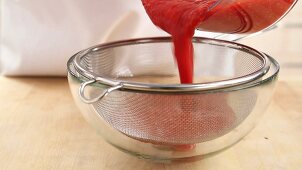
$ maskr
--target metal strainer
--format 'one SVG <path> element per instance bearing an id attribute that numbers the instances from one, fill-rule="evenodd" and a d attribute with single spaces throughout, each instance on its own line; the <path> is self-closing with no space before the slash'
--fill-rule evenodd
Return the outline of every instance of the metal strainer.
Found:
<path id="1" fill-rule="evenodd" d="M 147 39 L 138 39 L 111 43 L 93 47 L 76 54 L 72 63 L 76 75 L 85 79 L 79 90 L 79 95 L 83 102 L 91 105 L 97 114 L 103 118 L 109 125 L 125 135 L 140 141 L 167 145 L 190 144 L 208 141 L 224 135 L 239 125 L 252 112 L 257 101 L 257 94 L 251 89 L 230 93 L 238 88 L 242 89 L 250 83 L 259 80 L 269 71 L 270 63 L 265 55 L 249 47 L 230 42 L 200 38 L 194 38 L 193 42 L 195 51 L 194 64 L 195 69 L 194 76 L 194 84 L 179 85 L 178 73 L 171 48 L 171 38 L 151 38 Z"/>

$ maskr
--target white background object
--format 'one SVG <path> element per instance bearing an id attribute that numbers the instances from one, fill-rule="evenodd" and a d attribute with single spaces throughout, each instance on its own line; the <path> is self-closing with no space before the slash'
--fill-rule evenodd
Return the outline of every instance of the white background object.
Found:
<path id="1" fill-rule="evenodd" d="M 145 12 L 140 0 L 76 0 L 1 0 L 1 42 L 0 73 L 6 75 L 38 75 L 61 76 L 66 75 L 66 63 L 69 57 L 80 50 L 103 42 L 129 38 L 151 36 L 167 35 L 153 25 Z"/>

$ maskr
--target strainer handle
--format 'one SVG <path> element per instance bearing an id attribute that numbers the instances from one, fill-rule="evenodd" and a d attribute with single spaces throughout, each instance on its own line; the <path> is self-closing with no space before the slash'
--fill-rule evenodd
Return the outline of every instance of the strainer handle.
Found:
<path id="1" fill-rule="evenodd" d="M 79 94 L 80 98 L 84 103 L 88 104 L 92 104 L 96 102 L 101 100 L 102 99 L 110 93 L 123 87 L 123 83 L 122 85 L 121 83 L 117 85 L 107 89 L 102 93 L 96 97 L 90 99 L 85 96 L 85 88 L 89 85 L 93 84 L 94 83 L 98 81 L 95 80 L 89 80 L 89 81 L 82 83 L 79 89 Z"/>

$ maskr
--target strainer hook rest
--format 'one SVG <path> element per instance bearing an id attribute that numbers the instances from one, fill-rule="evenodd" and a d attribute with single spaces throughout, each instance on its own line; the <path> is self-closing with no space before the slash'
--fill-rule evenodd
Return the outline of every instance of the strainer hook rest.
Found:
<path id="1" fill-rule="evenodd" d="M 123 87 L 123 84 L 121 83 L 117 84 L 117 85 L 107 89 L 103 92 L 97 96 L 93 98 L 90 99 L 85 96 L 85 90 L 87 86 L 97 82 L 94 78 L 93 80 L 88 80 L 90 81 L 84 82 L 82 83 L 79 89 L 79 94 L 80 98 L 84 103 L 88 104 L 92 104 L 102 99 L 112 92 L 119 89 Z"/>

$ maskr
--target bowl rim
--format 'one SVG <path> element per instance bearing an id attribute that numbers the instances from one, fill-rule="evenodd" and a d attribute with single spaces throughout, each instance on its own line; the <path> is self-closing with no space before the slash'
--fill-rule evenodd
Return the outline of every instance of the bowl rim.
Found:
<path id="1" fill-rule="evenodd" d="M 89 85 L 90 84 L 97 84 L 105 86 L 110 87 L 120 86 L 121 82 L 123 84 L 122 88 L 118 88 L 118 90 L 129 91 L 151 92 L 152 93 L 156 92 L 171 93 L 197 92 L 198 93 L 203 92 L 226 91 L 232 91 L 251 87 L 259 85 L 269 81 L 277 77 L 280 69 L 278 62 L 271 57 L 263 53 L 248 46 L 230 41 L 220 40 L 201 37 L 193 37 L 193 43 L 201 43 L 217 45 L 221 45 L 222 46 L 234 48 L 239 47 L 252 52 L 257 53 L 264 56 L 267 62 L 265 62 L 264 67 L 264 72 L 256 75 L 250 80 L 246 81 L 243 83 L 239 83 L 235 81 L 235 84 L 227 86 L 223 86 L 217 82 L 203 83 L 193 84 L 164 84 L 166 85 L 159 84 L 137 83 L 125 81 L 119 81 L 97 76 L 89 71 L 84 70 L 78 65 L 79 61 L 79 56 L 83 56 L 87 53 L 102 49 L 127 45 L 131 45 L 148 43 L 152 43 L 171 42 L 172 38 L 170 37 L 147 37 L 145 38 L 134 39 L 130 39 L 119 41 L 111 42 L 93 46 L 89 48 L 83 50 L 75 54 L 68 60 L 67 65 L 67 70 L 72 76 L 76 78 L 82 82 L 86 82 L 90 81 Z M 270 66 L 272 63 L 276 68 L 275 72 L 271 75 L 264 79 L 260 79 L 263 77 L 269 72 Z M 72 63 L 77 73 L 83 77 L 84 79 L 81 80 L 80 76 L 74 75 L 70 68 L 70 66 Z M 214 87 L 212 84 L 214 83 Z"/>

